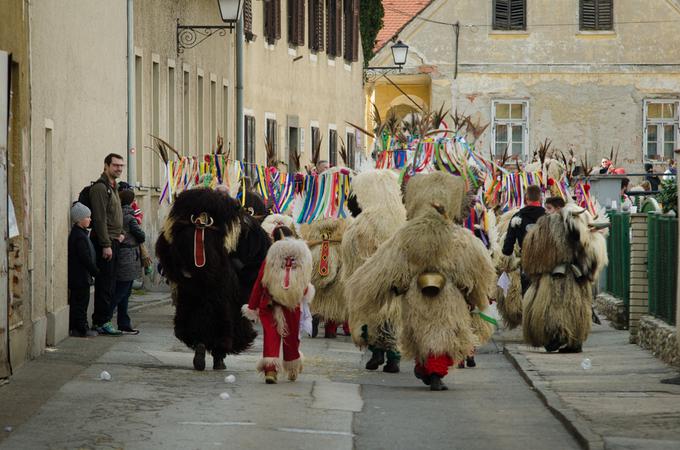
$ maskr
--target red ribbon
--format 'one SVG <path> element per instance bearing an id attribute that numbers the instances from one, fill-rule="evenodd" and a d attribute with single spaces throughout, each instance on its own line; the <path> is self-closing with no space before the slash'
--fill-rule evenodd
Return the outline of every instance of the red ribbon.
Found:
<path id="1" fill-rule="evenodd" d="M 200 268 L 204 266 L 206 262 L 205 250 L 204 245 L 204 228 L 196 227 L 194 235 L 194 260 L 195 266 Z"/>

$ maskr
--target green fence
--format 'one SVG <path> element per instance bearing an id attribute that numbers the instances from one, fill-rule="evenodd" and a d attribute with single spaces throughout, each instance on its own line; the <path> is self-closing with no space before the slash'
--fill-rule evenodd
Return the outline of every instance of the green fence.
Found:
<path id="1" fill-rule="evenodd" d="M 626 213 L 611 211 L 609 215 L 611 226 L 610 232 L 607 241 L 609 264 L 607 268 L 606 291 L 616 297 L 623 300 L 627 309 L 629 305 L 630 277 L 630 215 Z"/>
<path id="2" fill-rule="evenodd" d="M 648 291 L 649 313 L 654 316 L 663 320 L 671 325 L 675 325 L 677 302 L 677 290 L 678 218 L 651 213 L 648 216 Z"/>

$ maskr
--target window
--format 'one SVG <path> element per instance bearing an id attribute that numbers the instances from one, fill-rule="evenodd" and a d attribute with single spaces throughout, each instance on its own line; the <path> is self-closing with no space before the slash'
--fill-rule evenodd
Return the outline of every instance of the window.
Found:
<path id="1" fill-rule="evenodd" d="M 354 169 L 355 161 L 354 163 L 355 157 L 355 134 L 350 132 L 346 133 L 347 144 L 347 148 L 346 148 L 348 160 L 346 163 L 348 167 Z"/>
<path id="2" fill-rule="evenodd" d="M 300 168 L 298 163 L 300 156 L 300 133 L 301 129 L 292 126 L 288 128 L 288 162 L 289 172 L 293 173 L 298 171 Z"/>
<path id="3" fill-rule="evenodd" d="M 168 115 L 167 119 L 168 127 L 168 133 L 167 137 L 170 144 L 174 146 L 175 144 L 175 82 L 176 84 L 175 75 L 175 67 L 168 67 Z"/>
<path id="4" fill-rule="evenodd" d="M 152 65 L 152 127 L 151 132 L 153 136 L 159 136 L 160 120 L 160 64 L 154 61 Z M 162 161 L 154 156 L 152 156 L 152 161 L 151 165 L 152 171 L 152 185 L 157 188 L 160 184 L 160 174 Z"/>
<path id="5" fill-rule="evenodd" d="M 580 20 L 580 30 L 590 31 L 593 30 L 613 30 L 613 0 L 580 0 L 579 10 Z"/>
<path id="6" fill-rule="evenodd" d="M 337 166 L 337 153 L 338 155 L 337 146 L 337 130 L 333 129 L 329 130 L 328 154 L 329 154 L 328 158 L 330 166 Z"/>
<path id="7" fill-rule="evenodd" d="M 493 30 L 526 30 L 526 0 L 493 0 Z"/>
<path id="8" fill-rule="evenodd" d="M 252 27 L 252 0 L 244 0 L 243 7 L 243 14 L 244 34 L 246 41 L 253 41 L 255 38 Z"/>
<path id="9" fill-rule="evenodd" d="M 143 75 L 142 56 L 135 56 L 135 126 L 136 178 L 135 182 L 142 184 L 144 179 L 143 174 L 143 156 L 145 152 L 143 149 L 143 138 L 144 134 L 143 125 Z"/>
<path id="10" fill-rule="evenodd" d="M 359 19 L 359 0 L 344 0 L 344 15 L 345 19 L 344 24 L 345 37 L 344 46 L 344 59 L 348 62 L 353 62 L 358 61 Z"/>
<path id="11" fill-rule="evenodd" d="M 496 156 L 501 156 L 507 148 L 508 155 L 522 157 L 526 154 L 528 130 L 527 122 L 528 112 L 528 102 L 524 101 L 492 101 L 492 118 L 493 126 L 492 131 L 495 153 Z"/>
<path id="12" fill-rule="evenodd" d="M 280 0 L 271 0 L 264 2 L 264 35 L 267 44 L 272 45 L 281 37 L 281 9 Z"/>
<path id="13" fill-rule="evenodd" d="M 244 154 L 245 162 L 250 164 L 246 164 L 246 172 L 249 176 L 252 172 L 252 164 L 256 163 L 255 133 L 256 125 L 255 117 L 246 115 L 244 119 L 244 128 L 245 126 L 244 134 Z"/>
<path id="14" fill-rule="evenodd" d="M 323 51 L 324 45 L 324 7 L 323 0 L 309 0 L 309 47 L 312 52 L 316 52 Z"/>
<path id="15" fill-rule="evenodd" d="M 320 147 L 321 138 L 320 131 L 318 127 L 319 126 L 311 126 L 311 147 L 312 155 L 314 155 L 315 150 Z M 318 156 L 321 160 L 321 156 L 319 151 L 319 155 Z"/>
<path id="16" fill-rule="evenodd" d="M 204 148 L 204 97 L 204 80 L 202 75 L 198 75 L 197 80 L 197 147 L 196 149 L 198 157 L 205 153 Z"/>
<path id="17" fill-rule="evenodd" d="M 304 0 L 287 0 L 287 14 L 288 36 L 288 43 L 292 46 L 304 46 L 305 18 L 305 4 Z"/>
<path id="18" fill-rule="evenodd" d="M 209 149 L 213 149 L 212 145 L 216 144 L 217 136 L 217 102 L 216 81 L 211 79 L 210 86 L 210 126 L 209 145 Z"/>
<path id="19" fill-rule="evenodd" d="M 277 127 L 277 123 L 276 119 L 270 118 L 266 118 L 266 125 L 265 134 L 266 146 L 268 149 L 267 162 L 269 166 L 274 160 L 278 161 L 278 142 Z"/>
<path id="20" fill-rule="evenodd" d="M 190 85 L 190 73 L 188 69 L 183 70 L 183 119 L 182 130 L 183 138 L 182 142 L 183 146 L 182 153 L 184 155 L 190 155 L 191 150 L 190 143 L 190 91 L 189 93 Z"/>
<path id="21" fill-rule="evenodd" d="M 342 55 L 342 0 L 326 0 L 326 26 L 327 30 L 326 39 L 326 47 L 329 58 L 333 58 Z"/>
<path id="22" fill-rule="evenodd" d="M 674 149 L 678 147 L 679 137 L 679 117 L 680 101 L 676 100 L 645 100 L 644 105 L 644 116 L 645 120 L 644 139 L 644 154 L 646 160 L 666 160 L 674 158 Z"/>
<path id="23" fill-rule="evenodd" d="M 227 153 L 229 147 L 227 145 L 229 133 L 229 99 L 228 86 L 223 85 L 222 92 L 222 128 L 222 135 L 224 139 L 224 153 Z"/>

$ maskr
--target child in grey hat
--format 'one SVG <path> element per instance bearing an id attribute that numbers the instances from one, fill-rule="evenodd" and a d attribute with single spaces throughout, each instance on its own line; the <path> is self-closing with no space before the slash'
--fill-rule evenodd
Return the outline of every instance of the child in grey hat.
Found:
<path id="1" fill-rule="evenodd" d="M 90 337 L 99 335 L 96 331 L 90 329 L 87 320 L 87 311 L 90 298 L 90 287 L 94 282 L 93 278 L 98 272 L 95 260 L 95 251 L 90 239 L 88 229 L 91 222 L 91 212 L 89 208 L 81 203 L 75 201 L 71 208 L 70 215 L 73 226 L 69 235 L 68 246 L 68 281 L 69 295 L 68 302 L 70 307 L 69 320 L 69 327 L 71 336 L 82 337 Z"/>

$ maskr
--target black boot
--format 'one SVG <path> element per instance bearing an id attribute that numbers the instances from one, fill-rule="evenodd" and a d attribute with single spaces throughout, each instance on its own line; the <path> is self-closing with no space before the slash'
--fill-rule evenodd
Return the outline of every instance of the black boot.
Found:
<path id="1" fill-rule="evenodd" d="M 383 368 L 383 372 L 390 373 L 399 373 L 400 371 L 400 365 L 399 367 L 400 360 L 398 359 L 390 359 L 388 358 L 387 362 L 384 366 Z"/>
<path id="2" fill-rule="evenodd" d="M 469 356 L 465 358 L 465 362 L 466 362 L 468 368 L 472 368 L 476 367 L 476 362 L 474 356 Z"/>
<path id="3" fill-rule="evenodd" d="M 580 344 L 577 344 L 569 346 L 562 347 L 564 348 L 559 349 L 558 353 L 581 353 L 582 351 L 582 345 Z"/>
<path id="4" fill-rule="evenodd" d="M 193 365 L 195 370 L 202 371 L 205 369 L 205 359 L 206 349 L 204 344 L 198 344 L 195 349 L 195 355 L 193 359 Z"/>
<path id="5" fill-rule="evenodd" d="M 430 377 L 431 381 L 430 386 L 430 390 L 433 391 L 439 391 L 448 390 L 448 387 L 443 383 L 442 379 L 443 378 L 436 374 L 432 374 Z"/>
<path id="6" fill-rule="evenodd" d="M 365 366 L 367 370 L 377 370 L 380 365 L 384 364 L 384 351 L 380 350 L 373 350 L 371 359 L 367 362 Z"/>
<path id="7" fill-rule="evenodd" d="M 224 357 L 222 356 L 214 356 L 213 354 L 213 370 L 226 370 L 226 366 L 224 362 Z"/>
<path id="8" fill-rule="evenodd" d="M 557 338 L 552 338 L 544 347 L 547 352 L 552 352 L 556 351 L 560 348 L 561 344 L 560 340 Z"/>
<path id="9" fill-rule="evenodd" d="M 312 333 L 311 337 L 313 338 L 317 337 L 318 333 L 319 321 L 319 317 L 318 315 L 314 315 L 312 319 Z"/>
<path id="10" fill-rule="evenodd" d="M 414 373 L 415 377 L 421 380 L 424 384 L 429 386 L 431 384 L 431 380 L 429 375 L 426 375 L 418 370 L 418 366 L 417 366 L 415 367 L 414 368 Z"/>

